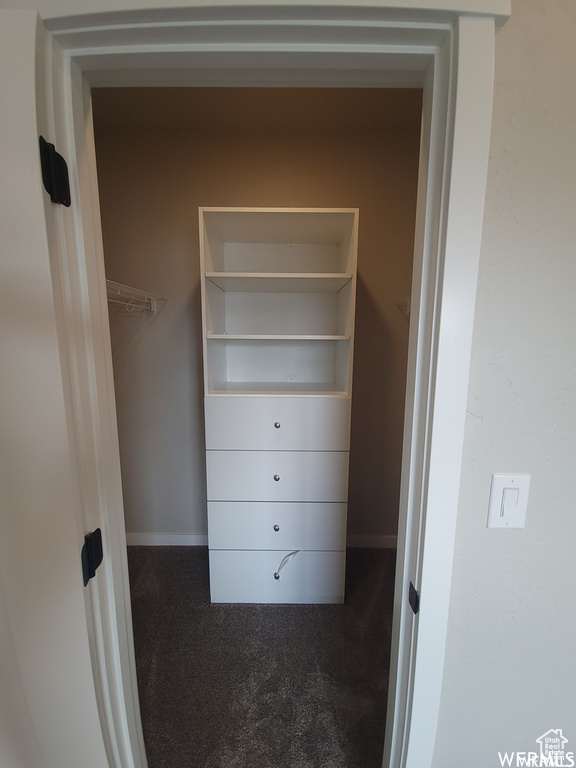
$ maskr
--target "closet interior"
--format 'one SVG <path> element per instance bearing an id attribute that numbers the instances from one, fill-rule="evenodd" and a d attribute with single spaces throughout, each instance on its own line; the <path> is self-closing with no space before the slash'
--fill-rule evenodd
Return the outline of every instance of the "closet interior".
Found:
<path id="1" fill-rule="evenodd" d="M 154 559 L 146 547 L 198 548 L 203 554 L 194 566 L 185 566 L 184 549 L 178 549 L 179 568 L 198 567 L 208 609 L 227 611 L 226 603 L 253 603 L 253 615 L 267 626 L 260 604 L 270 603 L 270 620 L 282 627 L 289 610 L 346 611 L 373 584 L 382 589 L 383 572 L 392 573 L 399 497 L 422 94 L 419 89 L 177 88 L 93 89 L 94 124 L 127 538 L 134 555 L 135 600 L 142 598 L 139 585 Z M 327 481 L 320 462 L 316 472 L 330 488 L 345 481 L 348 497 L 277 498 L 283 522 L 269 520 L 274 537 L 299 514 L 298 531 L 317 525 L 308 538 L 296 535 L 294 546 L 254 545 L 245 531 L 255 516 L 254 507 L 282 485 L 275 470 L 264 497 L 223 498 L 222 476 L 247 473 L 230 459 L 260 452 L 259 418 L 272 418 L 271 441 L 281 437 L 286 416 L 273 416 L 278 403 L 283 414 L 297 412 L 295 438 L 286 444 L 290 462 L 313 431 L 326 441 L 327 420 L 349 419 L 336 451 L 346 452 L 346 460 Z M 274 599 L 274 591 L 261 590 L 247 573 L 275 547 L 283 555 L 266 561 L 273 589 L 309 555 L 314 564 L 288 599 Z M 154 710 L 140 691 L 150 768 L 162 767 L 160 746 L 154 747 L 145 714 Z M 318 599 L 314 584 L 325 554 L 330 556 L 329 600 Z M 227 265 L 212 244 L 228 231 L 241 246 Z M 152 660 L 146 649 L 139 663 L 138 673 L 146 687 Z M 379 672 L 379 720 L 382 738 L 386 681 Z M 262 261 L 258 244 L 277 243 L 275 261 Z M 345 547 L 351 559 L 350 601 L 344 587 Z M 219 453 L 218 482 L 211 491 L 211 454 Z M 335 234 L 349 245 L 346 255 L 333 257 Z M 208 564 L 209 535 L 218 543 Z M 167 605 L 161 623 L 170 635 Z M 310 247 L 323 231 L 327 243 Z M 383 567 L 376 549 L 390 558 Z M 299 765 L 293 754 L 284 765 Z M 381 638 L 385 657 L 389 638 Z M 326 642 L 319 629 L 318 646 Z M 222 747 L 211 745 L 213 757 Z"/>

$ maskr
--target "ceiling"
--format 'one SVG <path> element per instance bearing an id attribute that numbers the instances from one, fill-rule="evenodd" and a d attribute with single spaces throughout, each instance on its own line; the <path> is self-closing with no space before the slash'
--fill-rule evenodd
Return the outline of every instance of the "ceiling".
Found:
<path id="1" fill-rule="evenodd" d="M 416 88 L 381 89 L 377 88 L 196 88 L 192 87 L 142 88 L 94 88 L 92 92 L 95 128 L 99 130 L 146 130 L 225 131 L 263 131 L 411 132 L 420 130 L 422 91 Z"/>

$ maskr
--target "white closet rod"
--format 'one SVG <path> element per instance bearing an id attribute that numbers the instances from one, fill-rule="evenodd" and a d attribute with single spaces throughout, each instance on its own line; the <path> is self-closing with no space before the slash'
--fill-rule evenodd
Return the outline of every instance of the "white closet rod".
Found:
<path id="1" fill-rule="evenodd" d="M 124 305 L 129 312 L 139 309 L 145 310 L 155 314 L 164 306 L 166 299 L 110 280 L 106 280 L 107 294 L 108 302 Z"/>

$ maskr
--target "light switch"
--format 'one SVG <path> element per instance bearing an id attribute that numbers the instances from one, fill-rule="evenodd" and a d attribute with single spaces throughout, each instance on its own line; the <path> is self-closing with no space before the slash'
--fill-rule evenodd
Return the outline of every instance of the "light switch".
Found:
<path id="1" fill-rule="evenodd" d="M 524 528 L 530 480 L 530 475 L 524 474 L 511 475 L 501 474 L 494 474 L 492 477 L 487 528 Z"/>
<path id="2" fill-rule="evenodd" d="M 508 519 L 516 515 L 519 501 L 519 488 L 505 487 L 503 491 L 501 508 L 500 512 L 500 516 Z"/>

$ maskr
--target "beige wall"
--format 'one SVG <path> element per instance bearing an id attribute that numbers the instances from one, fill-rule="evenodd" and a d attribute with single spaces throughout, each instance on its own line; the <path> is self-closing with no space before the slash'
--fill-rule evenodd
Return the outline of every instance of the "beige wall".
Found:
<path id="1" fill-rule="evenodd" d="M 95 101 L 98 167 L 107 273 L 108 278 L 158 293 L 169 300 L 158 317 L 114 310 L 111 322 L 119 420 L 127 530 L 131 533 L 206 533 L 203 443 L 200 315 L 197 207 L 208 206 L 358 207 L 360 211 L 358 304 L 354 384 L 349 531 L 351 535 L 396 535 L 408 325 L 395 304 L 410 293 L 418 150 L 418 133 L 254 132 L 117 131 L 109 128 L 98 130 L 98 92 Z"/>

